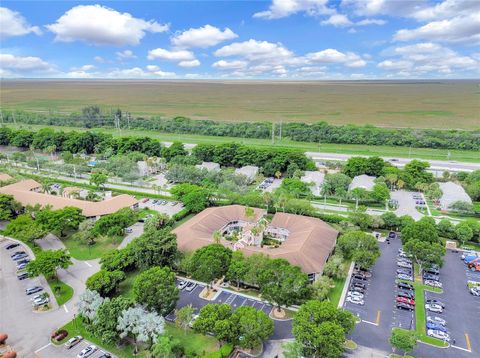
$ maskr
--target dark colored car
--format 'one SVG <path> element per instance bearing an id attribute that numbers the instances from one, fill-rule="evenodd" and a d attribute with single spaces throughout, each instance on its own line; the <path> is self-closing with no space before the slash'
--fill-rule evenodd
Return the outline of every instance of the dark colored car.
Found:
<path id="1" fill-rule="evenodd" d="M 411 269 L 403 268 L 399 268 L 396 270 L 397 274 L 399 274 L 412 275 L 412 271 Z"/>
<path id="2" fill-rule="evenodd" d="M 413 285 L 403 282 L 399 282 L 398 284 L 397 282 L 397 287 L 404 290 L 409 290 L 413 291 L 414 289 Z"/>
<path id="3" fill-rule="evenodd" d="M 18 275 L 17 276 L 18 280 L 23 280 L 28 278 L 29 276 L 27 272 L 23 272 L 25 273 L 22 273 Z"/>
<path id="4" fill-rule="evenodd" d="M 354 286 L 350 286 L 349 290 L 352 291 L 362 293 L 362 294 L 365 293 L 365 289 L 364 289 L 360 287 Z"/>
<path id="5" fill-rule="evenodd" d="M 11 255 L 11 259 L 12 258 L 18 255 L 22 254 L 26 254 L 26 252 L 24 251 L 16 251 L 15 253 Z"/>
<path id="6" fill-rule="evenodd" d="M 410 299 L 414 299 L 414 294 L 410 291 L 400 291 L 397 293 L 397 297 L 404 297 Z"/>
<path id="7" fill-rule="evenodd" d="M 105 353 L 100 356 L 97 358 L 112 358 L 112 355 L 108 353 Z"/>
<path id="8" fill-rule="evenodd" d="M 365 283 L 353 280 L 351 284 L 351 286 L 359 287 L 361 288 L 366 289 L 366 285 Z"/>
<path id="9" fill-rule="evenodd" d="M 354 279 L 363 280 L 365 280 L 363 281 L 367 280 L 367 277 L 364 275 L 357 273 L 358 274 L 354 274 L 353 277 Z"/>
<path id="10" fill-rule="evenodd" d="M 423 277 L 424 280 L 428 280 L 439 281 L 440 279 L 438 275 L 428 274 L 424 274 Z"/>
<path id="11" fill-rule="evenodd" d="M 405 310 L 412 311 L 414 310 L 414 306 L 408 304 L 403 302 L 397 302 L 396 307 L 398 308 L 396 309 L 401 309 Z"/>
<path id="12" fill-rule="evenodd" d="M 439 275 L 440 273 L 440 271 L 438 269 L 434 268 L 429 268 L 431 269 L 427 269 L 423 270 L 424 274 Z"/>
<path id="13" fill-rule="evenodd" d="M 8 245 L 4 248 L 7 250 L 10 250 L 19 246 L 21 245 L 18 243 L 13 243 Z"/>
<path id="14" fill-rule="evenodd" d="M 397 235 L 396 234 L 394 231 L 390 231 L 388 235 L 388 238 L 393 239 L 395 239 Z"/>

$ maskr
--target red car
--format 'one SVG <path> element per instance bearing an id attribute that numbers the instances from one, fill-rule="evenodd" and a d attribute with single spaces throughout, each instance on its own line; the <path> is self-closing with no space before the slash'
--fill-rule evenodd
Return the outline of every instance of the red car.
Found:
<path id="1" fill-rule="evenodd" d="M 149 201 L 149 198 L 146 198 L 142 200 L 142 203 L 145 203 Z"/>
<path id="2" fill-rule="evenodd" d="M 409 299 L 405 297 L 397 297 L 396 300 L 396 302 L 401 302 L 409 304 L 413 306 L 414 304 L 415 306 L 415 301 L 413 299 Z"/>

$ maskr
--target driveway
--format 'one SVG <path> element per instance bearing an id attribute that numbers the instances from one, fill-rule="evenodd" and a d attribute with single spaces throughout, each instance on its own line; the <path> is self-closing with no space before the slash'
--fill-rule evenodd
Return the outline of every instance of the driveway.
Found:
<path id="1" fill-rule="evenodd" d="M 79 353 L 89 345 L 92 344 L 91 342 L 84 340 L 78 344 L 70 349 L 67 349 L 64 345 L 56 346 L 52 344 L 42 347 L 42 349 L 36 351 L 36 356 L 42 358 L 76 358 Z M 92 354 L 89 358 L 100 358 L 103 354 L 107 352 L 99 348 L 96 352 Z M 112 353 L 112 357 L 116 357 L 113 355 Z"/>
<path id="2" fill-rule="evenodd" d="M 118 249 L 121 249 L 125 247 L 132 241 L 143 234 L 144 228 L 144 223 L 140 222 L 138 222 L 126 229 L 128 230 L 132 229 L 131 230 L 131 232 L 127 234 L 118 247 Z"/>
<path id="3" fill-rule="evenodd" d="M 397 191 L 391 191 L 391 199 L 396 199 L 398 202 L 398 207 L 395 213 L 398 216 L 408 215 L 417 221 L 421 219 L 424 215 L 417 211 L 415 201 L 411 196 L 415 193 L 413 192 L 402 190 Z"/>

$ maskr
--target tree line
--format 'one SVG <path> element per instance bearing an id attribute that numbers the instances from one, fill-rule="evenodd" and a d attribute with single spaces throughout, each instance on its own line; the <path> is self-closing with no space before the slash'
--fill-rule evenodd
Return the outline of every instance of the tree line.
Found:
<path id="1" fill-rule="evenodd" d="M 197 134 L 213 136 L 220 136 L 268 139 L 272 134 L 272 126 L 276 136 L 282 135 L 295 141 L 305 142 L 349 144 L 382 145 L 471 150 L 480 150 L 480 129 L 472 131 L 400 128 L 381 128 L 370 125 L 361 126 L 353 125 L 331 125 L 323 121 L 311 124 L 305 123 L 283 123 L 281 127 L 269 122 L 226 122 L 207 120 L 194 120 L 181 116 L 170 119 L 155 116 L 148 118 L 139 116 L 134 118 L 129 114 L 118 109 L 114 111 L 104 112 L 97 106 L 90 106 L 82 109 L 81 113 L 62 114 L 58 113 L 43 114 L 20 111 L 3 111 L 3 121 L 7 123 L 20 123 L 70 126 L 88 128 L 115 128 L 115 118 L 119 119 L 121 128 L 149 130 L 154 130 L 168 133 Z"/>

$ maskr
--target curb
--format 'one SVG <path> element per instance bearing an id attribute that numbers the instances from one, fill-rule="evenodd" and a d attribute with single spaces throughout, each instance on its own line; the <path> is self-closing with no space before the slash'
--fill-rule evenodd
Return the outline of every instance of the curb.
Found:
<path id="1" fill-rule="evenodd" d="M 355 264 L 355 263 L 356 262 L 352 261 L 346 278 L 345 281 L 341 296 L 338 304 L 337 308 L 339 308 L 343 307 L 345 300 L 347 292 L 351 278 Z"/>

